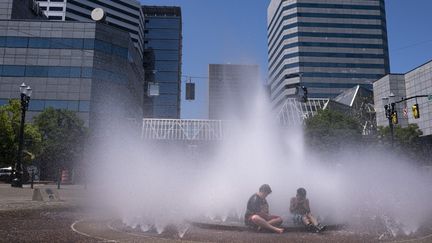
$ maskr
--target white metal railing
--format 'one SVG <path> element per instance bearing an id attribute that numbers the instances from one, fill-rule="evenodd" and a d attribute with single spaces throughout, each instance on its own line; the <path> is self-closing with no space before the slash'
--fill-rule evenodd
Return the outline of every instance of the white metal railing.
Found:
<path id="1" fill-rule="evenodd" d="M 142 139 L 157 140 L 182 140 L 189 141 L 193 140 L 200 141 L 206 141 L 223 140 L 223 125 L 221 120 L 205 120 L 171 119 L 143 119 L 142 131 L 141 136 Z"/>
<path id="2" fill-rule="evenodd" d="M 296 125 L 303 124 L 304 120 L 316 114 L 318 110 L 325 109 L 331 99 L 309 98 L 307 102 L 300 102 L 295 98 L 287 98 L 279 110 L 277 114 L 277 118 L 278 118 L 282 125 Z"/>

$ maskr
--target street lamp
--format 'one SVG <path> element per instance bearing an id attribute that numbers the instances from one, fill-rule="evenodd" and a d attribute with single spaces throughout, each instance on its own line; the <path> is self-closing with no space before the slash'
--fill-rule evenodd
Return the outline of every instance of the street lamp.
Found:
<path id="1" fill-rule="evenodd" d="M 22 162 L 22 155 L 24 139 L 24 133 L 25 113 L 28 108 L 28 106 L 32 92 L 32 89 L 24 83 L 22 83 L 20 87 L 20 91 L 21 95 L 20 94 L 21 102 L 21 122 L 20 124 L 19 143 L 17 158 L 17 161 L 14 170 L 14 177 L 15 177 L 12 181 L 11 186 L 14 187 L 22 187 L 22 177 L 23 173 Z"/>

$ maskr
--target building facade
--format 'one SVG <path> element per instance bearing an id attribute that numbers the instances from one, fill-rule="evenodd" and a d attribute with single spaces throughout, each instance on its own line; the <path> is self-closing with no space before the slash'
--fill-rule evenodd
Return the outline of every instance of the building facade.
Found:
<path id="1" fill-rule="evenodd" d="M 2 19 L 0 23 L 0 105 L 6 104 L 9 99 L 19 98 L 19 86 L 24 82 L 33 88 L 33 94 L 29 105 L 28 120 L 49 106 L 50 107 L 74 111 L 90 126 L 95 126 L 116 117 L 141 119 L 144 81 L 144 71 L 142 67 L 142 59 L 130 39 L 129 33 L 102 23 L 72 21 L 74 22 L 27 20 L 8 20 Z"/>
<path id="2" fill-rule="evenodd" d="M 225 119 L 242 118 L 247 110 L 252 99 L 254 99 L 258 91 L 259 69 L 258 65 L 223 64 L 209 64 L 209 119 Z"/>
<path id="3" fill-rule="evenodd" d="M 180 118 L 181 82 L 182 36 L 182 25 L 181 8 L 175 7 L 143 6 L 142 8 L 145 20 L 144 47 L 144 67 L 146 71 L 145 82 L 157 83 L 159 87 L 159 95 L 154 97 L 145 97 L 144 108 L 146 118 L 169 118 L 176 119 Z"/>
<path id="4" fill-rule="evenodd" d="M 310 98 L 334 98 L 346 89 L 359 85 L 371 89 L 373 81 L 389 73 L 389 63 L 384 0 L 359 1 L 341 0 L 271 0 L 268 9 L 268 41 L 269 79 L 271 98 L 274 107 L 278 107 L 286 98 L 294 93 L 295 89 L 291 88 L 293 84 L 298 83 L 307 87 Z"/>
<path id="5" fill-rule="evenodd" d="M 432 95 L 432 60 L 404 74 L 389 74 L 373 83 L 374 93 L 374 98 L 377 121 L 377 126 L 388 126 L 389 122 L 385 116 L 384 105 L 389 103 L 398 101 L 402 98 L 413 97 L 419 95 Z M 398 116 L 399 123 L 403 128 L 409 124 L 417 124 L 422 131 L 424 136 L 432 135 L 432 101 L 425 97 L 421 98 L 413 99 L 400 103 L 396 104 L 396 109 Z M 412 113 L 412 106 L 417 103 L 420 111 L 420 119 L 415 119 Z M 404 107 L 406 111 L 406 115 L 404 118 Z"/>
<path id="6" fill-rule="evenodd" d="M 143 51 L 144 19 L 142 14 L 140 1 L 132 0 L 37 0 L 50 20 L 85 21 L 92 21 L 91 12 L 96 8 L 102 8 L 106 14 L 105 22 L 109 25 L 130 33 L 133 42 L 141 55 Z"/>

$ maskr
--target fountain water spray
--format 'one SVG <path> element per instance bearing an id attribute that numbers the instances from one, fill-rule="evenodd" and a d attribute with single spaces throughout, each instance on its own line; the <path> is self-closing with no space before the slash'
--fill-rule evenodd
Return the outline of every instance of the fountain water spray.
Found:
<path id="1" fill-rule="evenodd" d="M 267 100 L 261 93 L 254 98 L 251 94 L 249 102 L 250 109 L 242 119 L 225 122 L 229 125 L 222 143 L 215 147 L 216 152 L 209 155 L 203 154 L 199 157 L 193 157 L 186 149 L 178 149 L 172 146 L 159 145 L 154 141 L 143 141 L 133 138 L 141 132 L 122 129 L 121 123 L 94 148 L 96 175 L 94 185 L 101 190 L 94 196 L 98 203 L 106 206 L 107 212 L 121 218 L 125 224 L 134 227 L 139 227 L 145 232 L 154 227 L 159 235 L 167 225 L 177 225 L 178 235 L 183 238 L 189 227 L 185 222 L 199 218 L 208 217 L 210 221 L 218 219 L 224 221 L 231 217 L 241 221 L 244 213 L 249 196 L 256 192 L 261 184 L 267 183 L 272 186 L 273 192 L 268 198 L 271 212 L 283 216 L 284 220 L 289 220 L 289 201 L 298 187 L 306 187 L 313 213 L 320 216 L 328 223 L 346 223 L 355 228 L 367 227 L 375 220 L 381 220 L 383 226 L 394 235 L 401 233 L 408 234 L 417 230 L 428 216 L 432 215 L 430 204 L 432 199 L 431 178 L 423 174 L 407 160 L 397 154 L 373 149 L 347 148 L 330 157 L 314 152 L 312 148 L 305 147 L 301 127 L 294 127 L 282 130 L 275 120 Z"/>

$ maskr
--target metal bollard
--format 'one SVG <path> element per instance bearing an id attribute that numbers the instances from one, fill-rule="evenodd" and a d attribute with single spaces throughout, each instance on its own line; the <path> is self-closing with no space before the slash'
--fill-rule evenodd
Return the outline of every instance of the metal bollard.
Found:
<path id="1" fill-rule="evenodd" d="M 32 170 L 31 179 L 31 189 L 33 189 L 35 176 L 34 170 Z"/>
<path id="2" fill-rule="evenodd" d="M 57 189 L 60 189 L 61 177 L 61 169 L 58 170 L 57 185 Z"/>

